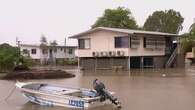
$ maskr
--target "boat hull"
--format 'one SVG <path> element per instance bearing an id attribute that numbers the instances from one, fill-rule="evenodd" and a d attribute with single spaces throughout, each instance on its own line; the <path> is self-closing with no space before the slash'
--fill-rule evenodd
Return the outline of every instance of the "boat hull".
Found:
<path id="1" fill-rule="evenodd" d="M 43 92 L 39 92 L 34 90 L 30 90 L 22 87 L 25 85 L 21 86 L 20 87 L 21 91 L 24 96 L 30 101 L 34 103 L 39 104 L 45 106 L 61 106 L 71 108 L 90 108 L 99 106 L 109 103 L 107 100 L 103 102 L 100 102 L 100 98 L 98 97 L 97 97 L 92 100 L 85 100 L 81 98 L 75 97 L 71 97 L 67 95 L 59 96 L 61 95 L 52 94 Z"/>

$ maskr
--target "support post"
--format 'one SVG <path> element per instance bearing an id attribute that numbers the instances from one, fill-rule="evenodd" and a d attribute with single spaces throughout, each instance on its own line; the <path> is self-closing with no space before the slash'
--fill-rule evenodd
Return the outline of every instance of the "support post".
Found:
<path id="1" fill-rule="evenodd" d="M 78 69 L 80 72 L 80 60 L 79 55 L 77 59 L 78 61 Z"/>
<path id="2" fill-rule="evenodd" d="M 95 57 L 95 72 L 96 74 L 97 66 L 97 57 Z"/>
<path id="3" fill-rule="evenodd" d="M 130 72 L 131 68 L 130 55 L 131 42 L 131 35 L 129 35 L 128 40 L 128 64 L 129 76 L 131 76 L 131 70 Z"/>
<path id="4" fill-rule="evenodd" d="M 130 63 L 130 53 L 131 41 L 131 37 L 130 39 L 131 35 L 129 35 L 128 40 L 128 68 L 130 72 L 130 66 L 131 68 Z"/>

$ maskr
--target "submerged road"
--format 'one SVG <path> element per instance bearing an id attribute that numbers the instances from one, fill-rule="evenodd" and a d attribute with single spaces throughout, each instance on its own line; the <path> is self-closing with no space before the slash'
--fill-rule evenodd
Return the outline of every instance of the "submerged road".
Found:
<path id="1" fill-rule="evenodd" d="M 155 70 L 133 70 L 130 72 L 125 72 L 117 71 L 119 72 L 107 71 L 97 71 L 79 72 L 74 69 L 70 69 L 69 71 L 75 73 L 76 77 L 68 79 L 32 80 L 31 81 L 37 82 L 41 82 L 58 84 L 66 86 L 70 86 L 88 88 L 92 88 L 92 81 L 97 78 L 106 84 L 106 88 L 117 93 L 115 95 L 122 103 L 122 110 L 195 110 L 195 67 L 192 67 L 188 69 L 181 69 L 159 70 L 161 69 Z M 2 100 L 9 94 L 14 86 L 15 82 L 13 81 L 0 80 L 0 110 L 71 110 L 66 108 L 60 107 L 48 107 L 42 106 L 28 102 L 21 94 L 17 88 L 14 92 L 8 99 L 7 101 Z M 93 108 L 89 110 L 117 110 L 113 105 L 106 105 L 97 108 Z"/>

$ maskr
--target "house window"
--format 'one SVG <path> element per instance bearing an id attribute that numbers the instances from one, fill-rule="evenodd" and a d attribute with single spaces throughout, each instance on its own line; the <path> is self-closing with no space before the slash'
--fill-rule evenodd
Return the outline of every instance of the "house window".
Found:
<path id="1" fill-rule="evenodd" d="M 140 38 L 138 37 L 130 37 L 130 41 L 129 39 L 130 43 L 130 48 L 138 48 L 140 45 Z"/>
<path id="2" fill-rule="evenodd" d="M 23 49 L 22 53 L 23 51 L 23 54 L 28 54 L 28 50 L 27 49 Z"/>
<path id="3" fill-rule="evenodd" d="M 156 48 L 159 48 L 157 49 L 161 48 L 165 48 L 165 38 L 157 38 L 156 41 Z"/>
<path id="4" fill-rule="evenodd" d="M 163 48 L 165 44 L 165 39 L 163 38 L 159 38 L 149 37 L 145 38 L 147 37 L 144 37 L 144 42 L 143 40 L 144 44 L 144 48 Z"/>
<path id="5" fill-rule="evenodd" d="M 145 46 L 146 44 L 146 48 L 155 48 L 156 44 L 156 39 L 151 37 L 149 37 L 145 39 L 145 44 L 146 42 Z"/>
<path id="6" fill-rule="evenodd" d="M 36 49 L 31 49 L 31 54 L 36 54 Z"/>
<path id="7" fill-rule="evenodd" d="M 128 38 L 130 37 L 125 36 L 123 37 L 115 37 L 115 48 L 128 48 L 129 46 L 129 39 Z"/>
<path id="8" fill-rule="evenodd" d="M 69 49 L 68 53 L 71 54 L 73 54 L 73 49 Z"/>
<path id="9" fill-rule="evenodd" d="M 78 41 L 79 45 L 79 49 L 89 49 L 90 47 L 90 39 L 79 39 L 79 43 Z"/>

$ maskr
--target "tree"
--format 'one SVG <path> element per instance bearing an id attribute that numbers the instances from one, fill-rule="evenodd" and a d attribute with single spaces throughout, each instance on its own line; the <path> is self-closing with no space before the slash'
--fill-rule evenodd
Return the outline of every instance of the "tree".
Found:
<path id="1" fill-rule="evenodd" d="M 183 36 L 181 40 L 181 45 L 185 53 L 186 52 L 192 52 L 192 48 L 195 47 L 195 23 L 193 23 L 190 28 L 189 31 L 189 33 L 186 33 L 181 36 Z"/>
<path id="2" fill-rule="evenodd" d="M 103 16 L 99 18 L 98 19 L 92 26 L 92 28 L 99 27 L 104 27 L 119 28 L 135 29 L 138 27 L 134 18 L 132 15 L 131 11 L 128 9 L 123 7 L 119 7 L 116 9 L 106 9 Z"/>
<path id="3" fill-rule="evenodd" d="M 42 46 L 43 45 L 47 45 L 48 44 L 47 39 L 44 35 L 42 35 L 40 41 Z"/>
<path id="4" fill-rule="evenodd" d="M 20 52 L 19 48 L 10 46 L 9 44 L 3 43 L 5 44 L 1 44 L 0 47 L 0 72 L 4 72 L 12 70 L 12 69 L 20 63 L 22 63 L 22 65 L 29 66 L 33 65 L 31 64 L 33 63 L 31 58 L 29 57 L 27 57 L 21 56 L 19 50 Z"/>
<path id="5" fill-rule="evenodd" d="M 15 47 L 13 47 L 8 44 L 4 43 L 5 44 L 1 44 L 0 47 L 0 71 L 6 71 L 10 69 L 14 69 L 13 68 L 16 64 L 17 63 L 19 62 L 19 57 L 20 57 L 19 53 L 19 49 Z"/>
<path id="6" fill-rule="evenodd" d="M 190 34 L 191 33 L 186 33 L 181 36 L 183 36 L 181 40 L 181 44 L 182 48 L 186 54 L 186 52 L 191 52 L 192 51 L 192 47 L 194 47 L 195 45 L 195 36 Z"/>
<path id="7" fill-rule="evenodd" d="M 195 33 L 195 19 L 194 22 L 190 27 L 190 31 L 189 29 L 190 33 L 194 34 L 192 33 Z"/>
<path id="8" fill-rule="evenodd" d="M 54 41 L 50 42 L 50 45 L 53 46 L 57 46 L 58 44 L 56 40 L 52 40 Z"/>
<path id="9" fill-rule="evenodd" d="M 181 31 L 183 27 L 182 28 L 182 24 L 184 20 L 185 19 L 181 16 L 180 12 L 177 12 L 171 9 L 170 10 L 160 11 L 156 11 L 151 15 L 148 17 L 144 24 L 143 29 L 145 30 L 152 31 L 156 31 L 163 32 L 172 33 L 176 34 L 179 33 L 180 29 Z"/>
<path id="10" fill-rule="evenodd" d="M 47 38 L 43 35 L 42 34 L 40 41 L 41 42 L 40 47 L 42 49 L 42 53 L 45 54 L 47 54 L 48 50 L 47 43 L 48 45 Z"/>

